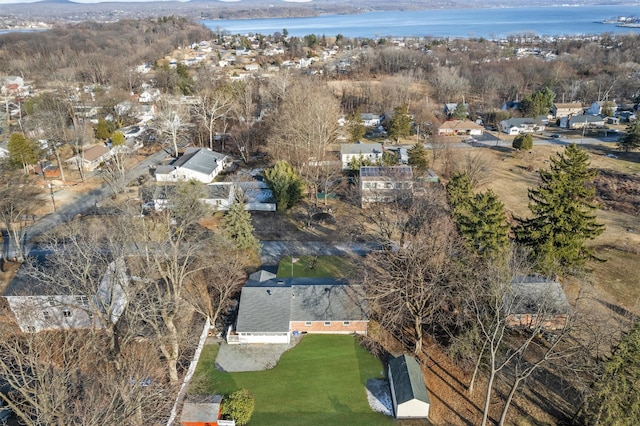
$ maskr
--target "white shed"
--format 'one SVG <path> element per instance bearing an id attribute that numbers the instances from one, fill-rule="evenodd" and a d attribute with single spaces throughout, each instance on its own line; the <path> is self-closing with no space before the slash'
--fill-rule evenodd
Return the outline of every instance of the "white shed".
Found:
<path id="1" fill-rule="evenodd" d="M 430 404 L 428 395 L 421 368 L 417 361 L 413 358 L 405 354 L 391 360 L 388 366 L 388 376 L 390 383 L 392 400 L 394 412 L 397 419 L 421 418 L 428 418 Z"/>

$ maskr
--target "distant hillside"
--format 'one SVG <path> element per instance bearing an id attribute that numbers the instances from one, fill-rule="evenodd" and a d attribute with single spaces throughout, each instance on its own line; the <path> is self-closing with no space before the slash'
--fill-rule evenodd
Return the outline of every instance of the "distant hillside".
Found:
<path id="1" fill-rule="evenodd" d="M 314 0 L 307 2 L 301 2 L 277 0 L 246 0 L 234 1 L 204 0 L 176 1 L 79 3 L 67 0 L 44 0 L 36 3 L 1 4 L 3 13 L 18 19 L 38 20 L 46 22 L 86 20 L 107 21 L 174 15 L 188 17 L 192 19 L 230 19 L 292 17 L 315 16 L 325 14 L 355 14 L 369 11 L 443 9 L 493 7 L 513 7 L 513 2 L 506 0 L 352 0 L 339 2 L 334 0 Z M 557 6 L 557 2 L 552 0 L 530 0 L 526 6 L 538 6 L 542 7 Z M 575 4 L 586 5 L 602 4 L 601 0 L 576 0 Z M 607 4 L 629 4 L 628 0 L 610 0 Z"/>

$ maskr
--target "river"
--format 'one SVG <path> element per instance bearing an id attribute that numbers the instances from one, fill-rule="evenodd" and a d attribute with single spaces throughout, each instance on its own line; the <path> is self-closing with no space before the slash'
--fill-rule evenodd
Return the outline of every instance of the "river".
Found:
<path id="1" fill-rule="evenodd" d="M 234 34 L 260 33 L 267 35 L 287 29 L 290 36 L 302 36 L 310 34 L 333 36 L 340 34 L 347 37 L 375 38 L 386 37 L 419 36 L 466 38 L 470 37 L 503 38 L 511 35 L 528 33 L 543 36 L 564 36 L 587 35 L 607 33 L 640 33 L 640 28 L 617 27 L 613 24 L 598 23 L 605 19 L 620 16 L 640 16 L 640 5 L 630 6 L 614 5 L 616 6 L 583 6 L 527 7 L 472 9 L 440 9 L 436 10 L 371 12 L 353 15 L 327 15 L 303 18 L 282 18 L 227 20 L 203 20 L 202 23 L 214 31 L 221 30 Z"/>

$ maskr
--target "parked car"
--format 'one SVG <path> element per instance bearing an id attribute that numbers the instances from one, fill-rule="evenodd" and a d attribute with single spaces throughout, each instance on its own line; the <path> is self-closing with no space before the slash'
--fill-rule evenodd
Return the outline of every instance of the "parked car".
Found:
<path id="1" fill-rule="evenodd" d="M 560 135 L 558 134 L 553 134 L 552 133 L 551 138 L 560 138 Z"/>

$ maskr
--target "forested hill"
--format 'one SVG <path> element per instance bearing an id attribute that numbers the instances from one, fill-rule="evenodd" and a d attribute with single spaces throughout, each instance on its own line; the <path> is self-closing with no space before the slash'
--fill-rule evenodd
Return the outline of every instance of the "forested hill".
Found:
<path id="1" fill-rule="evenodd" d="M 19 20 L 36 20 L 48 22 L 64 20 L 85 20 L 108 21 L 124 19 L 153 17 L 170 15 L 185 16 L 195 19 L 226 19 L 292 17 L 315 16 L 325 14 L 355 14 L 369 11 L 439 9 L 529 6 L 552 7 L 559 5 L 553 0 L 533 0 L 516 4 L 507 0 L 353 0 L 346 1 L 324 0 L 312 0 L 304 2 L 292 1 L 254 0 L 242 0 L 235 2 L 223 2 L 215 0 L 193 0 L 182 2 L 177 1 L 76 3 L 65 0 L 45 0 L 33 3 L 2 4 L 3 15 Z M 594 5 L 603 3 L 597 0 L 574 0 L 570 5 Z M 607 4 L 630 4 L 628 0 L 610 0 Z"/>
<path id="2" fill-rule="evenodd" d="M 37 84 L 55 81 L 82 81 L 104 84 L 114 83 L 113 78 L 128 78 L 128 73 L 124 70 L 129 70 L 140 64 L 147 62 L 153 63 L 160 57 L 173 51 L 177 47 L 212 38 L 209 30 L 184 18 L 166 17 L 161 19 L 125 20 L 114 23 L 87 22 L 62 26 L 43 32 L 6 34 L 0 37 L 0 74 L 15 75 L 26 75 Z"/>

